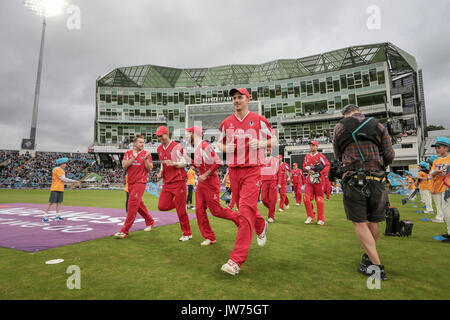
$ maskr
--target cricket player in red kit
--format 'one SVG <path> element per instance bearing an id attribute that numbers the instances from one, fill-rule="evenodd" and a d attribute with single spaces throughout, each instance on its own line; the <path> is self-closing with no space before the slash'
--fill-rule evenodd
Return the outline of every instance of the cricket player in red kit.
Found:
<path id="1" fill-rule="evenodd" d="M 279 154 L 279 160 L 278 181 L 278 187 L 280 195 L 280 198 L 279 211 L 282 212 L 286 209 L 286 210 L 289 209 L 289 200 L 287 196 L 287 187 L 288 181 L 290 178 L 290 168 L 288 164 L 284 162 L 283 161 L 283 156 Z"/>
<path id="2" fill-rule="evenodd" d="M 225 208 L 221 207 L 219 199 L 220 187 L 220 181 L 216 170 L 221 166 L 222 162 L 211 145 L 202 139 L 202 128 L 195 126 L 184 130 L 190 133 L 189 140 L 194 147 L 194 155 L 191 163 L 199 170 L 198 183 L 196 193 L 195 211 L 199 228 L 202 235 L 205 239 L 200 245 L 205 246 L 216 243 L 216 237 L 210 225 L 206 210 L 208 208 L 214 216 L 233 221 L 237 226 L 238 222 L 238 214 L 229 208 Z"/>
<path id="3" fill-rule="evenodd" d="M 151 154 L 144 150 L 145 137 L 141 135 L 136 135 L 134 139 L 134 148 L 125 153 L 122 162 L 122 167 L 127 169 L 127 178 L 129 199 L 127 206 L 127 218 L 120 232 L 116 233 L 115 236 L 119 238 L 124 238 L 128 237 L 128 233 L 134 222 L 138 212 L 143 217 L 147 226 L 143 231 L 150 231 L 155 222 L 148 211 L 142 200 L 143 195 L 146 187 L 148 174 L 153 168 Z"/>
<path id="4" fill-rule="evenodd" d="M 161 125 L 154 134 L 157 136 L 161 144 L 157 149 L 158 156 L 162 164 L 161 169 L 157 176 L 158 180 L 162 178 L 164 183 L 158 203 L 158 209 L 161 211 L 168 211 L 175 208 L 180 222 L 180 226 L 183 234 L 179 241 L 183 242 L 192 239 L 192 234 L 188 215 L 186 211 L 186 195 L 187 189 L 186 185 L 187 175 L 184 169 L 187 165 L 182 146 L 178 143 L 170 139 L 168 129 Z"/>
<path id="5" fill-rule="evenodd" d="M 257 205 L 261 183 L 261 163 L 265 156 L 264 149 L 271 146 L 275 139 L 270 125 L 266 118 L 249 110 L 250 93 L 244 88 L 230 90 L 229 96 L 233 97 L 233 103 L 236 112 L 224 120 L 220 126 L 220 135 L 218 141 L 218 147 L 225 154 L 230 176 L 232 193 L 239 209 L 239 223 L 235 245 L 227 263 L 222 266 L 221 270 L 235 276 L 239 272 L 240 268 L 247 258 L 253 235 L 254 230 L 257 235 L 258 246 L 264 246 L 267 240 L 266 235 L 267 223 L 258 211 Z"/>
<path id="6" fill-rule="evenodd" d="M 303 171 L 299 168 L 297 163 L 293 163 L 293 168 L 291 171 L 291 183 L 293 187 L 293 192 L 296 200 L 296 204 L 298 207 L 301 203 L 302 195 L 302 187 L 305 182 L 305 177 L 304 179 Z"/>
<path id="7" fill-rule="evenodd" d="M 323 182 L 323 176 L 328 176 L 328 172 L 330 167 L 330 163 L 325 156 L 317 151 L 318 147 L 318 141 L 311 141 L 309 144 L 311 153 L 307 154 L 305 157 L 303 165 L 303 169 L 308 175 L 305 186 L 305 193 L 303 197 L 305 207 L 308 217 L 304 224 L 310 224 L 315 218 L 312 201 L 315 197 L 317 207 L 318 225 L 324 225 L 325 221 L 324 214 Z"/>
<path id="8" fill-rule="evenodd" d="M 274 216 L 276 207 L 277 199 L 278 172 L 279 166 L 279 162 L 277 158 L 271 155 L 272 149 L 267 147 L 266 157 L 267 156 L 262 164 L 261 171 L 262 188 L 261 193 L 261 198 L 262 202 L 268 209 L 268 219 L 267 221 L 271 223 L 274 222 Z"/>

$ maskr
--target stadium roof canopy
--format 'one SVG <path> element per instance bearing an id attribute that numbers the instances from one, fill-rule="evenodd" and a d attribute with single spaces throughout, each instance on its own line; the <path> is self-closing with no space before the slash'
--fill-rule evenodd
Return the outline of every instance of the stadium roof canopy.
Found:
<path id="1" fill-rule="evenodd" d="M 249 65 L 229 65 L 206 68 L 190 68 L 184 69 L 151 65 L 147 65 L 118 68 L 97 79 L 98 87 L 129 87 L 152 88 L 179 88 L 237 85 L 244 85 L 252 83 L 261 83 L 279 80 L 306 76 L 345 69 L 374 63 L 387 61 L 389 69 L 393 75 L 400 75 L 406 72 L 417 71 L 417 62 L 413 56 L 390 43 L 381 43 L 377 44 L 350 47 L 298 59 L 280 59 L 261 64 Z"/>

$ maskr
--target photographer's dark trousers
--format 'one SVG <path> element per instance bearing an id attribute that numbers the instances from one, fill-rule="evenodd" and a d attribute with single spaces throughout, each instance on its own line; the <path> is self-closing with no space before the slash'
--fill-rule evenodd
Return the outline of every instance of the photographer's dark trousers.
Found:
<path id="1" fill-rule="evenodd" d="M 188 193 L 187 196 L 187 202 L 186 200 L 187 205 L 192 205 L 193 192 L 194 186 L 192 185 L 187 185 L 187 189 Z"/>
<path id="2" fill-rule="evenodd" d="M 388 199 L 385 183 L 380 181 L 377 181 L 368 177 L 369 179 L 365 181 L 364 186 L 358 186 L 358 182 L 355 178 L 351 178 L 347 182 L 343 183 L 343 201 L 347 219 L 356 222 L 380 222 L 385 221 L 386 213 L 386 206 Z"/>

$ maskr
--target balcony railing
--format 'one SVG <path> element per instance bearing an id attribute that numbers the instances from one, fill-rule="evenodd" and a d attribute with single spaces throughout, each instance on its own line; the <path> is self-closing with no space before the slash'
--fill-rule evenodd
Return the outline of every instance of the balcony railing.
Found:
<path id="1" fill-rule="evenodd" d="M 135 117 L 127 116 L 106 116 L 102 115 L 97 117 L 97 121 L 101 122 L 118 123 L 116 122 L 123 123 L 121 122 L 130 123 L 167 123 L 167 118 L 164 116 L 151 117 L 141 116 L 133 116 Z"/>
<path id="2" fill-rule="evenodd" d="M 342 118 L 341 110 L 332 111 L 331 109 L 326 112 L 322 113 L 318 113 L 306 114 L 302 116 L 295 116 L 295 114 L 287 115 L 283 115 L 281 118 L 281 124 L 301 123 L 305 123 L 317 121 L 333 120 L 337 120 Z M 377 105 L 368 106 L 364 107 L 360 107 L 360 109 L 365 115 L 369 115 L 383 112 L 387 111 L 384 104 L 379 104 Z M 402 107 L 398 107 L 388 106 L 388 110 L 394 113 L 402 113 Z"/>
<path id="3" fill-rule="evenodd" d="M 414 90 L 412 85 L 408 85 L 404 86 L 391 88 L 391 95 L 402 94 L 413 94 Z"/>
<path id="4" fill-rule="evenodd" d="M 132 148 L 132 143 L 129 144 L 129 145 L 113 143 L 107 143 L 103 144 L 99 143 L 95 143 L 97 144 L 93 144 L 90 148 L 94 153 L 123 153 L 128 150 Z M 155 143 L 147 143 L 145 144 L 144 145 L 144 149 L 152 153 L 156 153 L 159 144 Z"/>

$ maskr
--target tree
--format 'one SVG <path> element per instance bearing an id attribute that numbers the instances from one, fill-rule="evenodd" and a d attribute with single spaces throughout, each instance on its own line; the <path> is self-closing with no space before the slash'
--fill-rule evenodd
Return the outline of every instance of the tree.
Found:
<path id="1" fill-rule="evenodd" d="M 427 131 L 445 130 L 445 128 L 443 126 L 439 125 L 428 125 L 427 127 Z"/>

